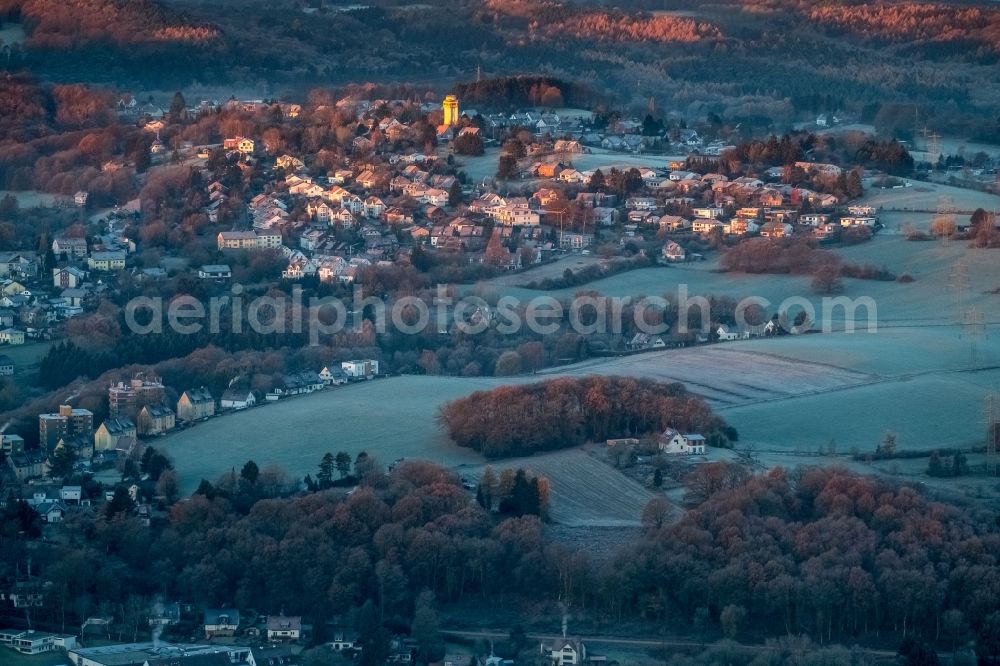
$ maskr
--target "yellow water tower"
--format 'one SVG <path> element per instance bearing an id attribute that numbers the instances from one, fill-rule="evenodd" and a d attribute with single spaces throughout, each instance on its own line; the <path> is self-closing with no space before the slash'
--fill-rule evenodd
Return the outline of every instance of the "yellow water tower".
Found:
<path id="1" fill-rule="evenodd" d="M 444 100 L 442 104 L 443 112 L 443 124 L 449 126 L 453 126 L 458 124 L 460 115 L 458 98 L 454 95 L 448 95 Z"/>

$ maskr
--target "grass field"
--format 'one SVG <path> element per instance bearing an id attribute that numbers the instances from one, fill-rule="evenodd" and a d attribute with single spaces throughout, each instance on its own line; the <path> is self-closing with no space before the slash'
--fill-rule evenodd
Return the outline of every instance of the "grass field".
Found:
<path id="1" fill-rule="evenodd" d="M 623 170 L 631 168 L 667 168 L 671 160 L 683 160 L 687 157 L 683 155 L 672 156 L 658 155 L 633 155 L 609 151 L 599 148 L 590 148 L 588 153 L 572 154 L 567 157 L 574 168 L 580 171 L 586 171 L 600 168 L 606 172 L 612 168 Z M 497 146 L 486 149 L 483 155 L 475 157 L 460 157 L 460 167 L 473 182 L 479 183 L 485 178 L 492 178 L 496 173 L 500 151 Z M 539 157 L 537 161 L 544 161 L 545 157 Z M 538 183 L 545 183 L 543 179 Z"/>
<path id="2" fill-rule="evenodd" d="M 0 45 L 7 45 L 9 46 L 21 43 L 25 40 L 26 34 L 21 24 L 17 23 L 5 23 L 0 29 Z"/>
<path id="3" fill-rule="evenodd" d="M 15 372 L 17 376 L 33 373 L 37 370 L 40 363 L 54 343 L 50 341 L 40 341 L 38 342 L 30 342 L 23 345 L 6 345 L 0 346 L 0 353 L 9 357 L 15 362 Z"/>
<path id="4" fill-rule="evenodd" d="M 528 458 L 506 460 L 492 465 L 498 474 L 501 470 L 523 468 L 549 480 L 552 493 L 551 519 L 558 524 L 568 527 L 637 527 L 643 507 L 654 496 L 639 483 L 623 475 L 584 450 L 579 448 L 554 452 Z M 481 475 L 482 468 L 478 467 L 462 472 L 476 478 Z"/>
<path id="5" fill-rule="evenodd" d="M 21 190 L 17 191 L 5 190 L 0 190 L 0 199 L 10 194 L 16 197 L 20 208 L 49 207 L 60 201 L 73 203 L 70 197 L 31 190 Z"/>
<path id="6" fill-rule="evenodd" d="M 993 194 L 935 183 L 912 181 L 912 186 L 899 189 L 868 189 L 860 201 L 863 205 L 880 206 L 888 208 L 925 210 L 936 211 L 943 198 L 948 198 L 958 210 L 973 210 L 980 207 L 990 210 L 1000 205 L 1000 198 Z"/>
<path id="7" fill-rule="evenodd" d="M 1000 250 L 971 250 L 965 242 L 912 242 L 888 233 L 862 245 L 835 250 L 849 262 L 883 264 L 898 274 L 908 272 L 917 280 L 910 284 L 845 279 L 846 297 L 871 296 L 877 307 L 877 330 L 742 341 L 616 358 L 602 358 L 513 379 L 412 376 L 391 378 L 284 401 L 216 419 L 162 439 L 159 444 L 174 458 L 185 490 L 191 491 L 201 478 L 213 479 L 252 458 L 262 465 L 275 462 L 297 477 L 314 471 L 324 451 L 370 452 L 387 463 L 400 457 L 421 458 L 473 472 L 485 462 L 477 453 L 451 445 L 434 420 L 442 402 L 507 383 L 535 381 L 548 377 L 616 374 L 681 382 L 702 395 L 760 452 L 766 464 L 794 464 L 807 461 L 800 454 L 828 447 L 832 440 L 840 453 L 873 450 L 888 429 L 897 433 L 900 449 L 967 446 L 983 441 L 982 409 L 987 392 L 1000 389 Z M 609 467 L 576 451 L 519 462 L 553 479 L 553 514 L 562 525 L 588 527 L 633 524 L 648 495 Z M 714 257 L 708 261 L 680 266 L 639 269 L 590 283 L 585 288 L 610 296 L 674 294 L 684 284 L 692 295 L 760 296 L 776 304 L 789 296 L 801 296 L 822 309 L 805 276 L 724 274 L 717 271 Z M 540 293 L 504 284 L 481 285 L 480 292 L 531 299 Z M 971 309 L 982 314 L 982 326 L 961 324 Z M 571 297 L 580 287 L 548 292 L 558 297 Z M 842 330 L 843 310 L 833 315 L 833 331 Z"/>
<path id="8" fill-rule="evenodd" d="M 438 404 L 496 384 L 494 380 L 406 376 L 358 384 L 287 400 L 219 417 L 164 438 L 158 444 L 175 460 L 185 492 L 193 490 L 202 478 L 213 480 L 234 467 L 238 469 L 251 457 L 262 466 L 273 462 L 295 475 L 314 474 L 319 460 L 325 452 L 347 451 L 353 456 L 364 450 L 387 464 L 400 457 L 421 458 L 449 466 L 481 463 L 483 459 L 473 451 L 454 446 L 438 428 L 434 418 Z"/>

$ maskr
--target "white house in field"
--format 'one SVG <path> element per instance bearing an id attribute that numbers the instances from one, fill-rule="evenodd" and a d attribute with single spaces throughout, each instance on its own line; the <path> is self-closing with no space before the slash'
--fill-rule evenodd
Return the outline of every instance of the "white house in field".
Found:
<path id="1" fill-rule="evenodd" d="M 658 443 L 660 451 L 665 454 L 674 455 L 700 455 L 705 453 L 705 439 L 702 435 L 696 434 L 682 434 L 671 428 L 667 428 L 658 438 Z"/>

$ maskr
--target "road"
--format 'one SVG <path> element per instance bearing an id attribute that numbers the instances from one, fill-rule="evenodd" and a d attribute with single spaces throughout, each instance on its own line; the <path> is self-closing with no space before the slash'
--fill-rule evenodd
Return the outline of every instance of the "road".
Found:
<path id="1" fill-rule="evenodd" d="M 709 643 L 702 641 L 671 639 L 643 639 L 631 637 L 603 636 L 580 636 L 579 638 L 584 644 L 639 648 L 663 648 L 704 649 Z M 508 640 L 510 633 L 497 630 L 476 630 L 442 629 L 443 634 L 465 639 Z M 884 658 L 896 658 L 896 651 L 862 648 L 857 648 L 860 652 L 873 657 Z M 733 643 L 734 649 L 744 650 L 748 652 L 758 652 L 771 651 L 773 647 L 763 644 L 745 644 Z M 526 637 L 531 641 L 548 642 L 561 638 L 560 634 L 527 633 Z"/>

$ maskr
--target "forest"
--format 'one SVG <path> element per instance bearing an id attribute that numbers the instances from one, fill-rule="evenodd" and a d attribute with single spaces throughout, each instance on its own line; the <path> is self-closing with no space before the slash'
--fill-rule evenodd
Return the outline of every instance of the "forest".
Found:
<path id="1" fill-rule="evenodd" d="M 0 20 L 24 19 L 29 39 L 8 49 L 8 69 L 27 68 L 51 80 L 101 82 L 117 86 L 165 89 L 197 83 L 259 89 L 257 94 L 281 94 L 321 84 L 417 82 L 443 90 L 482 73 L 487 76 L 536 75 L 586 83 L 598 95 L 630 110 L 645 109 L 652 98 L 657 108 L 697 117 L 716 112 L 730 127 L 784 129 L 795 119 L 821 112 L 844 112 L 896 136 L 911 137 L 926 125 L 939 132 L 1000 141 L 1000 121 L 991 104 L 1000 90 L 995 66 L 996 9 L 972 7 L 951 13 L 936 4 L 909 3 L 863 8 L 843 4 L 715 3 L 692 12 L 685 3 L 620 0 L 618 9 L 605 4 L 528 0 L 511 3 L 465 0 L 444 7 L 388 2 L 346 11 L 319 3 L 307 13 L 293 0 L 241 3 L 239 11 L 230 11 L 229 3 L 176 0 L 167 5 L 145 0 L 141 13 L 116 0 L 70 0 L 57 11 L 31 18 L 32 10 L 49 5 L 48 0 L 3 0 Z M 908 106 L 910 114 L 882 118 L 881 107 Z M 171 68 L 156 67 L 163 57 L 170 57 Z M 685 13 L 663 13 L 673 5 Z"/>
<path id="2" fill-rule="evenodd" d="M 30 36 L 30 46 L 51 49 L 66 49 L 108 41 L 121 46 L 162 42 L 203 42 L 219 37 L 218 28 L 205 25 L 196 25 L 154 0 L 44 0 L 0 0 L 0 15 L 23 23 Z"/>
<path id="3" fill-rule="evenodd" d="M 563 378 L 476 392 L 469 396 L 443 405 L 438 418 L 454 442 L 460 446 L 473 448 L 488 457 L 522 456 L 544 451 L 577 446 L 590 441 L 601 441 L 611 438 L 646 436 L 670 427 L 680 431 L 703 434 L 712 446 L 726 446 L 736 439 L 736 432 L 711 411 L 704 399 L 688 392 L 682 384 L 662 384 L 650 380 L 611 376 L 591 376 L 577 379 Z"/>
<path id="4" fill-rule="evenodd" d="M 538 517 L 491 514 L 466 491 L 453 473 L 424 462 L 405 462 L 387 474 L 370 465 L 361 475 L 363 487 L 348 496 L 340 489 L 289 493 L 279 470 L 261 470 L 250 461 L 241 469 L 201 488 L 147 528 L 129 514 L 130 501 L 123 489 L 97 514 L 79 514 L 62 526 L 69 537 L 35 550 L 37 514 L 23 504 L 8 504 L 0 532 L 0 569 L 8 574 L 32 557 L 34 572 L 52 583 L 34 622 L 58 630 L 94 613 L 110 614 L 121 637 L 143 636 L 143 621 L 155 598 L 178 599 L 204 607 L 235 607 L 267 613 L 303 614 L 323 641 L 325 622 L 335 616 L 354 623 L 373 646 L 390 630 L 410 633 L 413 615 L 431 593 L 442 619 L 475 605 L 489 622 L 487 604 L 555 623 L 568 608 L 576 622 L 656 627 L 669 620 L 671 636 L 731 637 L 744 642 L 805 635 L 817 643 L 898 645 L 910 638 L 949 651 L 973 638 L 984 664 L 1000 655 L 1000 536 L 995 515 L 930 500 L 913 489 L 838 469 L 773 470 L 757 477 L 727 462 L 699 466 L 684 482 L 692 508 L 675 521 L 663 520 L 663 499 L 653 500 L 644 512 L 644 533 L 603 562 L 551 540 Z M 171 472 L 160 460 L 160 477 Z"/>

